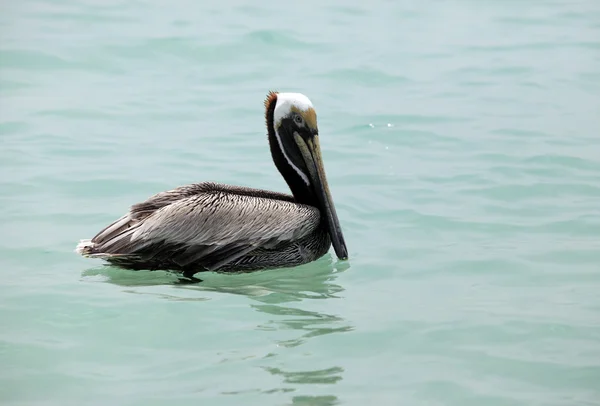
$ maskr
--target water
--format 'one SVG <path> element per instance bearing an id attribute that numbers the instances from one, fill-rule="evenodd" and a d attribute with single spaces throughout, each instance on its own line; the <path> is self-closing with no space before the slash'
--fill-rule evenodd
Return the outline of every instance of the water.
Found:
<path id="1" fill-rule="evenodd" d="M 0 365 L 0 399 L 4 405 L 320 405 L 377 403 L 384 405 L 600 405 L 600 240 L 600 101 L 600 4 L 596 1 L 547 1 L 327 2 L 279 2 L 39 1 L 5 2 L 0 19 L 0 200 Z M 338 262 L 332 252 L 316 262 L 298 268 L 235 276 L 205 275 L 200 286 L 174 285 L 175 277 L 161 272 L 129 272 L 106 267 L 72 253 L 79 238 L 88 238 L 135 203 L 159 191 L 192 182 L 208 180 L 285 191 L 286 186 L 271 162 L 265 134 L 262 101 L 270 89 L 305 92 L 317 107 L 326 170 L 350 251 L 350 261 Z"/>

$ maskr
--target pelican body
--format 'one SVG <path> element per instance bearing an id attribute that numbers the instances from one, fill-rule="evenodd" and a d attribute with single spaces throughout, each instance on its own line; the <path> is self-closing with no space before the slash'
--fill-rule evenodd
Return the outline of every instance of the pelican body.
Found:
<path id="1" fill-rule="evenodd" d="M 103 229 L 90 240 L 81 240 L 76 249 L 82 256 L 103 259 L 116 266 L 134 270 L 167 270 L 179 272 L 191 279 L 195 273 L 204 271 L 227 272 L 244 272 L 301 265 L 315 260 L 326 254 L 332 244 L 338 259 L 347 259 L 347 248 L 329 189 L 321 156 L 316 113 L 310 100 L 302 94 L 269 92 L 265 101 L 267 133 L 272 157 L 275 165 L 291 189 L 292 195 L 265 190 L 207 182 L 186 185 L 154 195 L 143 202 L 134 204 L 127 213 Z"/>

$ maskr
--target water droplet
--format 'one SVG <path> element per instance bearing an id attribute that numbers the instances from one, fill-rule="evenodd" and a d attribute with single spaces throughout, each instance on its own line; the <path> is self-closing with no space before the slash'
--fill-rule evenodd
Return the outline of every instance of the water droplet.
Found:
<path id="1" fill-rule="evenodd" d="M 389 123 L 388 122 L 387 127 L 393 127 L 393 124 Z"/>
<path id="2" fill-rule="evenodd" d="M 375 127 L 374 124 L 370 123 L 369 122 L 369 127 L 374 128 Z"/>

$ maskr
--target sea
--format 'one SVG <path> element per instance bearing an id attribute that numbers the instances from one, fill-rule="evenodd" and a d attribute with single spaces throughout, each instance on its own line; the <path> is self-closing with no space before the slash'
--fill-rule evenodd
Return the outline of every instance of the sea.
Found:
<path id="1" fill-rule="evenodd" d="M 7 0 L 0 7 L 0 401 L 5 406 L 80 405 L 237 405 L 600 406 L 600 0 L 435 0 L 309 1 Z M 238 274 L 199 273 L 202 283 L 182 284 L 172 272 L 122 270 L 74 253 L 75 246 L 151 195 L 186 184 L 207 181 L 290 192 L 271 159 L 266 133 L 263 102 L 269 91 L 304 93 L 316 108 L 324 166 L 350 256 L 339 261 L 333 250 L 314 262 L 297 267 Z"/>

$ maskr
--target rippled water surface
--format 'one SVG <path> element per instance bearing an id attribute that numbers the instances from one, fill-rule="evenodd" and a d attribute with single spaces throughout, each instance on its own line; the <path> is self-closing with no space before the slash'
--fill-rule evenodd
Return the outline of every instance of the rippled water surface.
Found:
<path id="1" fill-rule="evenodd" d="M 600 398 L 600 1 L 505 1 L 497 0 L 330 2 L 177 1 L 4 1 L 0 18 L 0 325 L 0 401 L 5 405 L 361 405 L 370 402 L 385 405 L 594 405 Z M 284 191 L 288 188 L 271 161 L 265 133 L 262 101 L 269 89 L 305 92 L 317 107 L 325 167 L 350 251 L 350 261 L 338 262 L 332 252 L 314 263 L 296 268 L 233 276 L 206 274 L 201 285 L 178 285 L 174 276 L 160 272 L 126 272 L 78 256 L 72 251 L 80 238 L 89 238 L 139 200 L 179 185 L 206 180 Z"/>

